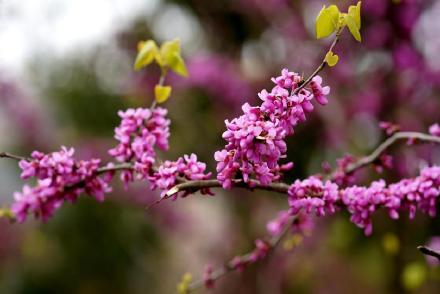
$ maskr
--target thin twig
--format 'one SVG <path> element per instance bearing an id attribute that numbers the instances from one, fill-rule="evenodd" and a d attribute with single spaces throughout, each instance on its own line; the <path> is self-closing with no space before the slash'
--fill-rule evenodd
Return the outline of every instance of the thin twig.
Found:
<path id="1" fill-rule="evenodd" d="M 108 166 L 102 167 L 97 169 L 97 174 L 100 174 L 108 172 L 113 172 L 123 170 L 129 170 L 133 169 L 133 165 L 130 163 L 123 163 L 121 164 L 114 165 L 112 166 Z"/>
<path id="2" fill-rule="evenodd" d="M 22 160 L 26 160 L 29 161 L 30 159 L 28 158 L 16 155 L 6 152 L 0 152 L 0 158 L 8 158 L 13 159 L 18 161 Z"/>
<path id="3" fill-rule="evenodd" d="M 292 218 L 284 227 L 281 233 L 277 235 L 272 237 L 267 243 L 269 247 L 269 251 L 264 258 L 267 258 L 270 253 L 274 250 L 289 231 L 296 218 L 292 216 Z M 234 258 L 229 261 L 224 265 L 214 270 L 210 276 L 211 281 L 215 281 L 221 278 L 227 274 L 235 270 Z M 204 285 L 205 281 L 201 278 L 191 283 L 188 287 L 188 292 L 191 292 Z M 240 260 L 245 264 L 251 262 L 252 252 L 251 252 L 244 255 L 240 256 Z"/>
<path id="4" fill-rule="evenodd" d="M 422 253 L 426 255 L 428 255 L 437 258 L 440 262 L 440 251 L 435 250 L 425 246 L 418 246 L 417 249 Z"/>
<path id="5" fill-rule="evenodd" d="M 348 166 L 344 171 L 345 173 L 349 174 L 361 168 L 374 162 L 391 146 L 398 141 L 403 140 L 418 140 L 421 142 L 430 142 L 440 144 L 440 137 L 430 135 L 422 133 L 416 132 L 397 132 L 392 136 L 388 138 L 382 143 L 369 155 L 362 158 L 358 160 L 354 163 Z"/>
<path id="6" fill-rule="evenodd" d="M 326 60 L 325 55 L 321 63 L 309 77 L 298 87 L 292 92 L 292 96 L 298 94 L 300 90 L 307 86 L 311 81 L 320 71 L 324 69 L 327 63 Z M 337 31 L 336 34 L 335 38 L 331 44 L 327 52 L 332 52 L 334 48 L 338 42 L 342 31 L 343 31 L 343 27 Z"/>
<path id="7" fill-rule="evenodd" d="M 232 181 L 234 182 L 233 188 L 241 188 L 253 190 L 262 190 L 275 192 L 284 194 L 288 192 L 289 185 L 285 183 L 273 183 L 269 185 L 262 185 L 259 181 L 255 180 L 250 180 L 248 184 L 241 180 L 237 179 Z M 166 196 L 171 196 L 181 191 L 192 190 L 198 190 L 204 188 L 213 188 L 222 187 L 222 184 L 217 180 L 214 179 L 210 180 L 202 180 L 186 181 L 182 183 L 178 184 L 169 190 Z"/>

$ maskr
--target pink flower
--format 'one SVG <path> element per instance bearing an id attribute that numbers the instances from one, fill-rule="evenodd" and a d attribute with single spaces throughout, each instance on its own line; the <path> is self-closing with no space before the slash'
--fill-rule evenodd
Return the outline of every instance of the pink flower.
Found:
<path id="1" fill-rule="evenodd" d="M 434 136 L 439 136 L 440 138 L 440 125 L 438 123 L 434 123 L 436 124 L 431 125 L 429 129 L 429 133 Z"/>
<path id="2" fill-rule="evenodd" d="M 105 194 L 111 191 L 110 183 L 112 176 L 111 172 L 98 177 L 99 159 L 84 160 L 77 162 L 73 159 L 74 149 L 68 149 L 63 146 L 60 151 L 47 154 L 35 151 L 32 154 L 32 159 L 29 161 L 24 160 L 20 161 L 19 165 L 22 170 L 22 178 L 27 179 L 33 177 L 37 178 L 37 184 L 33 187 L 26 185 L 23 188 L 22 192 L 15 192 L 14 197 L 15 201 L 11 208 L 19 222 L 25 221 L 29 213 L 45 221 L 66 201 L 75 201 L 80 194 L 84 192 L 92 196 L 99 201 L 103 201 Z"/>
<path id="3" fill-rule="evenodd" d="M 379 127 L 385 131 L 388 136 L 390 136 L 399 131 L 401 127 L 397 124 L 391 123 L 392 122 L 383 121 L 379 123 Z"/>
<path id="4" fill-rule="evenodd" d="M 292 163 L 280 165 L 279 161 L 286 156 L 287 147 L 285 140 L 287 136 L 293 134 L 295 126 L 300 122 L 305 121 L 307 113 L 313 110 L 311 101 L 314 97 L 322 103 L 329 92 L 329 87 L 321 87 L 322 79 L 317 75 L 311 85 L 313 93 L 305 89 L 301 89 L 296 95 L 292 95 L 302 80 L 301 76 L 296 73 L 283 69 L 280 76 L 272 79 L 275 84 L 270 93 L 264 89 L 258 94 L 262 102 L 261 106 L 252 107 L 246 102 L 242 107 L 243 115 L 230 121 L 226 120 L 225 123 L 227 130 L 222 134 L 227 143 L 224 149 L 215 153 L 214 157 L 217 162 L 217 178 L 225 189 L 231 188 L 234 179 L 242 180 L 249 185 L 253 183 L 250 179 L 258 179 L 264 186 L 281 179 L 281 172 L 294 165 Z"/>
<path id="5" fill-rule="evenodd" d="M 183 178 L 187 180 L 205 180 L 210 178 L 211 173 L 205 173 L 206 165 L 207 164 L 197 161 L 197 157 L 194 153 L 189 156 L 185 154 L 183 158 L 181 157 L 176 161 L 166 161 L 153 173 L 148 178 L 151 184 L 151 189 L 153 190 L 158 189 L 162 191 L 160 196 L 165 197 L 167 192 L 174 186 L 177 184 L 178 178 Z M 212 195 L 211 191 L 206 188 L 202 188 L 200 193 Z M 182 198 L 192 192 L 186 191 L 182 194 Z M 178 196 L 176 192 L 175 198 Z"/>
<path id="6" fill-rule="evenodd" d="M 152 110 L 146 108 L 128 109 L 125 112 L 121 111 L 117 112 L 122 119 L 120 125 L 115 130 L 115 138 L 119 141 L 118 145 L 109 151 L 109 154 L 114 157 L 120 162 L 130 162 L 134 161 L 134 170 L 121 173 L 121 180 L 126 184 L 134 179 L 133 171 L 137 173 L 137 177 L 142 179 L 146 178 L 150 175 L 152 167 L 155 162 L 156 157 L 155 146 L 162 150 L 168 150 L 169 129 L 170 121 L 166 118 L 167 110 L 163 108 L 158 107 Z"/>
<path id="7" fill-rule="evenodd" d="M 440 166 L 424 167 L 419 176 L 409 179 L 404 179 L 396 183 L 388 185 L 382 180 L 376 181 L 366 187 L 358 186 L 353 186 L 343 189 L 339 188 L 337 184 L 328 181 L 324 183 L 319 179 L 315 177 L 311 177 L 302 181 L 298 180 L 293 183 L 288 190 L 289 198 L 290 214 L 294 215 L 302 211 L 308 214 L 314 213 L 319 216 L 334 212 L 337 207 L 345 207 L 351 215 L 350 220 L 359 227 L 364 229 L 364 233 L 369 236 L 372 232 L 372 217 L 378 209 L 383 208 L 387 210 L 389 215 L 392 219 L 398 219 L 401 211 L 408 210 L 410 218 L 414 218 L 417 210 L 427 214 L 433 218 L 436 214 L 436 207 L 437 201 L 440 196 Z M 271 224 L 272 231 L 276 229 L 275 225 Z"/>
<path id="8" fill-rule="evenodd" d="M 291 185 L 288 191 L 290 211 L 291 214 L 297 214 L 301 209 L 308 213 L 315 212 L 319 217 L 327 214 L 333 214 L 335 211 L 335 203 L 339 200 L 338 187 L 337 185 L 328 181 L 324 182 L 316 177 L 311 177 L 303 181 L 297 180 Z"/>
<path id="9" fill-rule="evenodd" d="M 321 86 L 322 82 L 322 78 L 319 76 L 315 76 L 310 83 L 310 84 L 314 98 L 322 105 L 326 105 L 328 103 L 328 99 L 326 97 L 330 92 L 330 87 L 327 86 L 323 87 Z"/>

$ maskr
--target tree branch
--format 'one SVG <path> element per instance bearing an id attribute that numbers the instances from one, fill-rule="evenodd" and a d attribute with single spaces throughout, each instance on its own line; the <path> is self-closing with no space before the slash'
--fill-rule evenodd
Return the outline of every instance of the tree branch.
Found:
<path id="1" fill-rule="evenodd" d="M 289 231 L 289 230 L 296 219 L 295 217 L 292 217 L 290 221 L 285 225 L 281 233 L 277 235 L 272 237 L 267 243 L 269 247 L 269 253 L 263 258 L 267 258 L 272 251 L 276 248 Z M 235 257 L 229 261 L 223 266 L 218 268 L 213 271 L 210 277 L 212 281 L 216 281 L 232 271 L 236 270 L 234 262 Z M 205 280 L 201 278 L 189 284 L 188 288 L 188 292 L 191 292 L 204 285 Z M 240 256 L 240 260 L 245 264 L 251 262 L 252 252 Z"/>
<path id="2" fill-rule="evenodd" d="M 440 261 L 440 251 L 435 250 L 425 246 L 418 246 L 417 249 L 422 253 L 426 255 L 435 257 L 436 258 Z"/>
<path id="3" fill-rule="evenodd" d="M 363 167 L 372 163 L 378 159 L 388 148 L 398 141 L 403 140 L 418 140 L 422 142 L 430 142 L 440 144 L 440 137 L 430 135 L 422 133 L 416 132 L 397 132 L 392 136 L 388 138 L 375 149 L 371 154 L 360 159 L 355 162 L 347 167 L 344 172 L 348 174 L 353 172 Z"/>
<path id="4" fill-rule="evenodd" d="M 377 160 L 385 151 L 397 142 L 403 140 L 415 140 L 420 142 L 440 144 L 440 137 L 430 135 L 418 132 L 398 132 L 388 138 L 382 143 L 370 154 L 358 160 L 354 163 L 349 165 L 344 171 L 345 173 L 349 174 L 370 164 Z M 183 179 L 179 179 L 179 183 L 168 191 L 165 198 L 168 198 L 180 191 L 199 190 L 203 188 L 218 188 L 222 186 L 220 182 L 216 179 L 206 180 L 198 180 L 192 181 Z M 268 185 L 264 185 L 256 180 L 250 180 L 250 183 L 245 183 L 240 179 L 235 179 L 233 187 L 236 188 L 242 188 L 252 190 L 263 190 L 286 194 L 290 184 L 279 182 Z M 96 174 L 102 174 L 108 172 L 114 172 L 122 170 L 128 170 L 133 168 L 132 163 L 122 163 L 111 166 L 105 166 L 98 169 Z M 5 152 L 0 152 L 0 158 L 7 158 L 17 160 L 25 160 L 30 161 L 33 159 Z M 330 179 L 334 178 L 335 173 L 332 173 Z"/>
<path id="5" fill-rule="evenodd" d="M 30 159 L 28 158 L 16 155 L 6 152 L 0 152 L 0 158 L 6 158 L 13 159 L 18 161 L 23 160 L 25 160 L 29 161 Z"/>
<path id="6" fill-rule="evenodd" d="M 401 140 L 418 140 L 419 142 L 440 144 L 440 137 L 432 136 L 427 134 L 416 132 L 399 132 L 388 138 L 382 143 L 369 155 L 361 158 L 354 163 L 348 166 L 344 171 L 344 173 L 349 174 L 370 164 L 377 160 L 389 147 Z M 217 188 L 222 186 L 220 182 L 214 179 L 215 180 L 202 180 L 188 181 L 184 180 L 183 182 L 176 185 L 167 192 L 166 197 L 167 198 L 181 191 L 194 190 L 198 190 L 202 188 Z M 251 185 L 244 183 L 241 179 L 232 180 L 234 183 L 233 188 L 243 188 L 253 190 L 263 190 L 276 192 L 286 194 L 290 185 L 286 183 L 273 183 L 269 185 L 262 185 L 258 180 L 251 180 Z M 337 174 L 331 173 L 330 180 L 335 178 Z"/>
<path id="7" fill-rule="evenodd" d="M 192 190 L 198 190 L 204 188 L 215 188 L 222 187 L 222 184 L 217 180 L 214 179 L 210 180 L 203 180 L 185 181 L 181 183 L 176 185 L 167 192 L 166 196 L 169 197 L 181 191 Z M 242 188 L 252 190 L 263 190 L 275 192 L 284 194 L 288 192 L 289 185 L 285 183 L 273 183 L 269 185 L 262 185 L 259 181 L 255 180 L 250 180 L 248 184 L 239 179 L 237 179 L 232 181 L 234 182 L 233 188 Z"/>

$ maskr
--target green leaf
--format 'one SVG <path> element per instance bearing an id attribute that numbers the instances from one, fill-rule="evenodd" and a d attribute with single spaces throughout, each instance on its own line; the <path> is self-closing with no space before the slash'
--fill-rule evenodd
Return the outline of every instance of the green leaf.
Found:
<path id="1" fill-rule="evenodd" d="M 187 68 L 183 59 L 178 53 L 174 53 L 169 59 L 168 64 L 169 68 L 178 74 L 185 77 L 188 76 Z"/>
<path id="2" fill-rule="evenodd" d="M 330 51 L 326 54 L 325 59 L 326 63 L 331 67 L 335 66 L 337 63 L 339 59 L 338 55 L 333 54 L 333 53 L 334 52 Z"/>
<path id="3" fill-rule="evenodd" d="M 167 66 L 175 54 L 176 54 L 180 55 L 180 40 L 178 39 L 174 39 L 176 40 L 168 41 L 164 42 L 161 46 L 160 51 L 160 55 L 158 55 L 158 61 L 159 65 L 163 66 Z"/>
<path id="4" fill-rule="evenodd" d="M 356 22 L 352 16 L 348 15 L 346 15 L 345 18 L 346 24 L 348 27 L 350 32 L 353 36 L 358 42 L 361 42 L 361 36 L 359 30 L 359 29 L 356 24 Z"/>
<path id="5" fill-rule="evenodd" d="M 332 5 L 327 8 L 326 9 L 325 4 L 316 18 L 316 35 L 317 39 L 325 38 L 332 34 L 337 28 L 340 14 L 339 10 L 336 5 Z"/>
<path id="6" fill-rule="evenodd" d="M 353 18 L 355 22 L 358 29 L 360 30 L 361 26 L 361 18 L 360 14 L 361 8 L 361 1 L 359 1 L 356 6 L 353 5 L 349 7 L 348 14 L 349 15 Z"/>
<path id="7" fill-rule="evenodd" d="M 171 93 L 171 88 L 170 86 L 166 86 L 156 85 L 154 89 L 155 97 L 157 103 L 162 103 L 168 100 L 169 97 Z"/>
<path id="8" fill-rule="evenodd" d="M 149 40 L 144 42 L 140 42 L 138 46 L 139 48 L 138 52 L 139 51 L 134 64 L 134 68 L 135 70 L 139 70 L 144 67 L 150 64 L 155 58 L 158 54 L 158 48 L 156 44 L 153 40 Z"/>
<path id="9" fill-rule="evenodd" d="M 185 63 L 180 53 L 180 40 L 176 39 L 174 40 L 163 43 L 160 49 L 160 54 L 158 58 L 157 57 L 157 61 L 162 67 L 166 66 L 178 74 L 183 76 L 187 76 L 187 71 Z"/>

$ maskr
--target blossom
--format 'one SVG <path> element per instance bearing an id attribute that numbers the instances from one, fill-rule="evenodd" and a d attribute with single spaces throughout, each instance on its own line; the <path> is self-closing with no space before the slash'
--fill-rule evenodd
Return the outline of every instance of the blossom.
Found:
<path id="1" fill-rule="evenodd" d="M 439 136 L 440 138 L 440 125 L 438 123 L 434 123 L 436 124 L 431 125 L 429 129 L 429 133 L 434 136 Z"/>
<path id="2" fill-rule="evenodd" d="M 328 103 L 328 99 L 326 97 L 329 93 L 331 88 L 327 86 L 323 87 L 322 86 L 322 78 L 319 76 L 315 76 L 310 83 L 310 84 L 314 98 L 322 105 L 326 105 Z"/>
<path id="3" fill-rule="evenodd" d="M 288 211 L 280 211 L 278 214 L 277 218 L 267 223 L 266 227 L 270 235 L 274 236 L 278 235 L 282 232 L 283 228 L 288 222 L 291 215 Z"/>
<path id="4" fill-rule="evenodd" d="M 29 213 L 33 213 L 36 218 L 40 218 L 45 221 L 66 201 L 74 202 L 81 193 L 85 192 L 99 201 L 103 201 L 105 193 L 112 191 L 109 183 L 112 177 L 112 173 L 108 172 L 99 177 L 98 171 L 100 160 L 98 159 L 75 161 L 73 157 L 74 153 L 74 148 L 69 149 L 63 146 L 60 151 L 46 154 L 36 151 L 33 152 L 30 160 L 21 160 L 18 165 L 22 170 L 21 176 L 23 179 L 36 178 L 38 183 L 33 187 L 25 185 L 21 192 L 14 193 L 14 202 L 11 209 L 19 222 L 25 221 Z"/>
<path id="5" fill-rule="evenodd" d="M 280 165 L 279 161 L 286 156 L 287 148 L 285 140 L 287 136 L 293 134 L 295 126 L 300 122 L 305 121 L 307 113 L 313 110 L 312 99 L 319 99 L 319 103 L 324 104 L 325 97 L 329 92 L 329 88 L 321 86 L 322 79 L 317 75 L 311 84 L 311 91 L 304 88 L 294 94 L 302 81 L 302 77 L 296 73 L 283 69 L 280 76 L 271 79 L 275 85 L 270 92 L 263 90 L 258 95 L 262 102 L 260 106 L 252 106 L 246 103 L 242 106 L 243 115 L 231 120 L 225 120 L 226 129 L 222 137 L 228 142 L 222 150 L 215 152 L 214 157 L 217 162 L 217 178 L 225 189 L 230 188 L 234 179 L 241 179 L 251 187 L 254 183 L 250 179 L 257 179 L 263 185 L 268 185 L 273 182 L 281 179 L 281 172 L 293 167 L 292 163 Z"/>
<path id="6" fill-rule="evenodd" d="M 207 265 L 203 274 L 203 278 L 205 286 L 207 289 L 211 289 L 214 288 L 215 282 L 215 280 L 213 276 L 212 277 L 213 272 L 213 268 L 211 265 Z"/>
<path id="7" fill-rule="evenodd" d="M 197 161 L 197 157 L 194 153 L 190 155 L 184 155 L 184 158 L 180 157 L 177 161 L 166 161 L 154 172 L 147 178 L 151 184 L 151 189 L 153 190 L 157 189 L 161 190 L 161 196 L 165 197 L 168 191 L 177 184 L 179 178 L 187 180 L 208 180 L 212 173 L 205 173 L 206 165 L 207 164 Z M 211 194 L 211 190 L 205 188 L 201 190 L 202 194 Z M 183 197 L 190 193 L 186 190 L 182 196 Z"/>
<path id="8" fill-rule="evenodd" d="M 387 135 L 390 136 L 399 131 L 400 131 L 400 125 L 390 122 L 386 121 L 382 121 L 379 123 L 379 127 L 384 130 Z"/>
<path id="9" fill-rule="evenodd" d="M 315 177 L 311 177 L 302 181 L 297 180 L 290 186 L 288 191 L 289 197 L 290 214 L 297 214 L 301 209 L 308 213 L 314 211 L 319 217 L 327 214 L 331 214 L 335 212 L 335 203 L 339 200 L 338 187 L 336 184 L 329 181 L 323 182 L 322 180 Z"/>
<path id="10" fill-rule="evenodd" d="M 372 232 L 372 216 L 377 209 L 384 205 L 387 198 L 385 190 L 385 184 L 383 180 L 374 182 L 368 187 L 360 187 L 356 186 L 350 187 L 344 190 L 341 196 L 341 200 L 346 206 L 351 215 L 350 220 L 359 227 L 364 229 L 365 235 L 370 235 Z"/>
<path id="11" fill-rule="evenodd" d="M 335 183 L 342 186 L 346 186 L 354 183 L 355 181 L 355 177 L 353 173 L 354 172 L 347 172 L 348 167 L 355 162 L 355 158 L 351 155 L 346 153 L 343 157 L 336 160 L 337 166 L 337 167 L 335 171 L 332 176 L 332 179 L 333 177 Z"/>
<path id="12" fill-rule="evenodd" d="M 136 172 L 139 178 L 147 178 L 151 172 L 156 159 L 156 153 L 154 148 L 157 147 L 162 150 L 168 150 L 168 144 L 170 120 L 166 118 L 167 110 L 163 108 L 157 107 L 152 110 L 146 108 L 128 109 L 125 111 L 119 111 L 118 114 L 122 119 L 120 125 L 115 128 L 115 138 L 120 142 L 117 146 L 109 150 L 109 154 L 115 158 L 120 162 L 130 162 L 134 161 L 134 170 L 121 173 L 121 180 L 125 183 L 133 181 L 134 177 L 133 172 Z"/>
<path id="13" fill-rule="evenodd" d="M 267 243 L 267 242 L 260 239 L 257 239 L 255 242 L 255 248 L 251 253 L 249 257 L 249 261 L 252 263 L 254 263 L 259 260 L 264 259 L 270 250 L 271 249 L 271 245 Z"/>
<path id="14" fill-rule="evenodd" d="M 300 212 L 304 212 L 308 214 L 315 213 L 319 216 L 335 212 L 337 208 L 346 208 L 351 215 L 350 220 L 359 227 L 363 229 L 366 235 L 370 235 L 373 229 L 372 222 L 372 218 L 376 211 L 382 208 L 388 211 L 389 216 L 393 219 L 397 219 L 402 211 L 408 210 L 410 219 L 414 218 L 417 209 L 433 218 L 436 214 L 436 207 L 437 201 L 440 196 L 440 166 L 424 167 L 416 178 L 403 179 L 398 182 L 388 185 L 382 180 L 375 181 L 368 186 L 352 186 L 345 188 L 341 188 L 335 183 L 328 181 L 323 182 L 322 180 L 316 177 L 310 177 L 304 180 L 296 180 L 288 189 L 289 199 L 290 214 L 294 215 Z M 277 228 L 272 224 L 271 229 Z"/>

